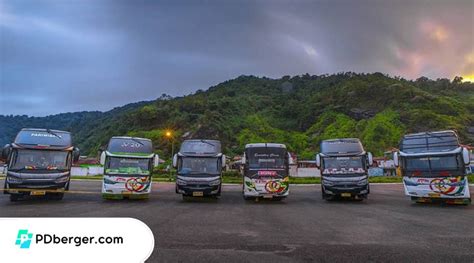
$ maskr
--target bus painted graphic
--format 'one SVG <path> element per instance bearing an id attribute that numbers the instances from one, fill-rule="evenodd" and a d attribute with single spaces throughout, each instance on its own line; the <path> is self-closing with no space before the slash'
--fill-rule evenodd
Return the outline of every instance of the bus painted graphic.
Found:
<path id="1" fill-rule="evenodd" d="M 469 198 L 470 196 L 468 189 L 468 181 L 466 177 L 457 176 L 459 177 L 448 177 L 428 178 L 406 177 L 404 179 L 405 190 L 407 194 L 414 196 L 423 197 L 431 197 L 434 195 L 438 195 L 441 197 L 450 198 Z"/>

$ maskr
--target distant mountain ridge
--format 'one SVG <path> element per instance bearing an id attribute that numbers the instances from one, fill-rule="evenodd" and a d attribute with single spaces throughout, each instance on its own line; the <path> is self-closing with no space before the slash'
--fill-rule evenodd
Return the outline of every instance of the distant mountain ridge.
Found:
<path id="1" fill-rule="evenodd" d="M 465 144 L 474 143 L 474 83 L 462 83 L 457 77 L 452 81 L 445 79 L 431 80 L 424 77 L 411 81 L 378 73 L 362 74 L 348 72 L 331 75 L 314 76 L 307 74 L 293 77 L 287 76 L 277 79 L 249 76 L 243 76 L 223 82 L 204 91 L 200 90 L 187 96 L 173 98 L 164 95 L 155 100 L 128 104 L 106 112 L 93 111 L 57 114 L 45 117 L 9 116 L 0 115 L 0 141 L 1 145 L 11 142 L 20 128 L 28 127 L 70 130 L 76 143 L 84 153 L 95 155 L 101 145 L 105 145 L 110 137 L 116 135 L 129 135 L 147 137 L 153 140 L 158 152 L 166 156 L 170 155 L 170 141 L 164 134 L 165 130 L 172 130 L 177 144 L 185 137 L 220 139 L 226 152 L 231 155 L 240 153 L 246 143 L 268 141 L 285 143 L 303 158 L 313 158 L 322 139 L 342 137 L 359 137 L 367 149 L 379 155 L 392 147 L 396 147 L 403 133 L 444 129 L 456 129 Z"/>

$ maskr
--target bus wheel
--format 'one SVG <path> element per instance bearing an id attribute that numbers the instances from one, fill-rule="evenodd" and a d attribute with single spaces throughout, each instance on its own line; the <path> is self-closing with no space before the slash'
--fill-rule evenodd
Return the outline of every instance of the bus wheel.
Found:
<path id="1" fill-rule="evenodd" d="M 253 197 L 243 195 L 244 200 L 246 201 L 250 201 L 256 199 Z"/>
<path id="2" fill-rule="evenodd" d="M 182 196 L 182 200 L 185 201 L 189 201 L 193 198 L 188 195 L 183 194 Z"/>
<path id="3" fill-rule="evenodd" d="M 58 201 L 63 199 L 64 195 L 64 193 L 50 193 L 49 195 L 48 193 L 48 198 L 52 200 L 58 200 Z"/>
<path id="4" fill-rule="evenodd" d="M 8 194 L 7 188 L 8 184 L 7 186 L 7 181 L 5 178 L 4 189 L 4 194 Z"/>
<path id="5" fill-rule="evenodd" d="M 21 196 L 21 194 L 10 194 L 10 201 L 12 202 L 16 202 L 20 200 Z"/>
<path id="6" fill-rule="evenodd" d="M 333 197 L 330 195 L 326 194 L 324 190 L 322 184 L 321 187 L 322 199 L 327 201 L 332 200 Z"/>

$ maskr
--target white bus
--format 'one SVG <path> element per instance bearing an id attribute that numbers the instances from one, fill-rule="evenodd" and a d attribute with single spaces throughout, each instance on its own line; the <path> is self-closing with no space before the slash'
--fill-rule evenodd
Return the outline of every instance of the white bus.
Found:
<path id="1" fill-rule="evenodd" d="M 284 144 L 272 143 L 254 143 L 245 145 L 245 150 L 242 161 L 244 167 L 243 172 L 243 197 L 247 200 L 258 199 L 259 197 L 280 200 L 287 197 L 289 193 L 289 166 L 293 161 Z"/>
<path id="2" fill-rule="evenodd" d="M 410 196 L 413 201 L 418 202 L 423 202 L 442 201 L 447 203 L 462 204 L 470 204 L 471 200 L 467 176 L 469 163 L 469 151 L 459 143 L 458 135 L 453 131 L 447 131 L 427 132 L 405 135 L 400 144 L 400 150 L 394 153 L 394 163 L 400 170 L 403 180 L 406 195 Z"/>

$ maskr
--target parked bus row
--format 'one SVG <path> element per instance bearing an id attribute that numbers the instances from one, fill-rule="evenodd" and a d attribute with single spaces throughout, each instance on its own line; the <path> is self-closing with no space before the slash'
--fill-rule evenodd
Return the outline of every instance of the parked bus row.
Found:
<path id="1" fill-rule="evenodd" d="M 405 194 L 417 202 L 443 201 L 450 203 L 469 204 L 471 201 L 467 176 L 470 159 L 469 151 L 460 144 L 457 134 L 453 131 L 439 131 L 404 135 L 400 142 L 400 149 L 393 154 L 394 162 L 403 180 Z M 17 135 L 13 143 L 6 145 L 2 151 L 2 158 L 7 161 L 7 170 L 3 192 L 10 195 L 10 201 L 16 201 L 26 195 L 37 196 L 46 196 L 60 201 L 70 185 L 70 173 L 72 162 L 79 159 L 79 149 L 73 146 L 70 132 L 45 129 L 22 129 Z M 105 167 L 102 183 L 102 196 L 106 199 L 146 199 L 150 195 L 153 169 L 159 165 L 159 156 L 155 154 L 151 140 L 142 138 L 126 137 L 112 137 L 100 157 L 100 163 Z M 372 153 L 366 152 L 360 140 L 356 138 L 342 138 L 322 141 L 315 159 L 316 165 L 321 170 L 321 191 L 323 199 L 330 200 L 340 197 L 362 200 L 368 197 L 370 190 L 368 171 L 373 162 Z M 222 174 L 226 159 L 219 140 L 195 139 L 183 141 L 178 153 L 173 156 L 172 165 L 177 169 L 176 192 L 184 197 L 220 196 L 222 188 Z M 243 172 L 242 194 L 245 200 L 263 198 L 280 200 L 289 196 L 289 167 L 293 162 L 292 158 L 284 144 L 272 143 L 254 143 L 246 145 L 242 158 Z"/>

